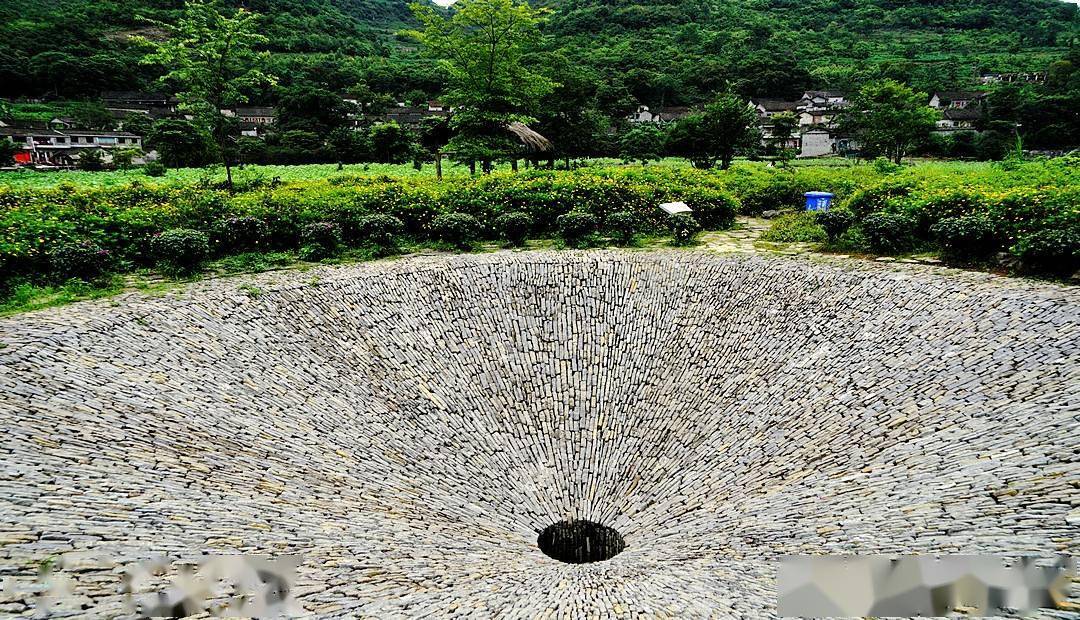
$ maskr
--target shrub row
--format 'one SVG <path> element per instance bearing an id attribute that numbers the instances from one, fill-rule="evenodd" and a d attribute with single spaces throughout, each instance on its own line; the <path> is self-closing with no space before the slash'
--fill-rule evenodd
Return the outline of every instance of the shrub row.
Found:
<path id="1" fill-rule="evenodd" d="M 692 206 L 700 223 L 711 229 L 730 227 L 738 210 L 738 203 L 712 173 L 690 170 L 661 169 L 641 171 L 613 168 L 567 172 L 532 172 L 438 181 L 434 179 L 342 176 L 283 184 L 258 184 L 235 193 L 203 186 L 133 184 L 122 187 L 88 189 L 62 185 L 52 189 L 0 188 L 0 287 L 17 280 L 54 281 L 158 264 L 178 273 L 190 271 L 208 257 L 254 252 L 300 250 L 302 258 L 315 260 L 336 255 L 343 246 L 371 246 L 381 253 L 393 252 L 400 237 L 427 239 L 464 249 L 477 239 L 503 239 L 519 245 L 527 238 L 574 232 L 562 224 L 561 216 L 572 215 L 594 233 L 612 226 L 616 237 L 630 241 L 635 234 L 669 232 L 669 218 L 656 207 L 661 202 L 681 199 Z M 570 244 L 586 243 L 588 233 L 580 233 Z M 199 235 L 206 238 L 205 253 Z"/>

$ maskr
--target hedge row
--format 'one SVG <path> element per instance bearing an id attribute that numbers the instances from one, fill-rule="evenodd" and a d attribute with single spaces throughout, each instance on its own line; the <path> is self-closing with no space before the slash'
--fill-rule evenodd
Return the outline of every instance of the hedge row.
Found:
<path id="1" fill-rule="evenodd" d="M 629 227 L 642 234 L 668 231 L 668 218 L 656 206 L 663 201 L 682 200 L 690 204 L 702 226 L 713 229 L 730 227 L 738 210 L 738 202 L 712 174 L 690 170 L 631 171 L 617 168 L 566 172 L 531 172 L 439 181 L 433 179 L 343 176 L 284 184 L 275 183 L 255 184 L 235 193 L 207 187 L 136 184 L 119 188 L 85 189 L 61 186 L 51 189 L 0 189 L 0 286 L 19 280 L 56 281 L 85 275 L 87 256 L 76 269 L 59 257 L 77 247 L 103 252 L 120 271 L 156 264 L 180 242 L 197 254 L 199 243 L 189 232 L 205 234 L 208 255 L 223 256 L 239 252 L 305 249 L 307 258 L 326 254 L 335 234 L 346 246 L 374 242 L 371 215 L 387 215 L 400 221 L 401 233 L 417 240 L 446 240 L 448 226 L 459 220 L 438 217 L 460 213 L 476 219 L 478 238 L 493 239 L 506 236 L 506 226 L 514 224 L 513 236 L 547 237 L 558 232 L 560 215 L 586 213 L 599 223 L 618 221 L 620 232 Z M 174 230 L 188 231 L 162 242 L 161 233 Z"/>

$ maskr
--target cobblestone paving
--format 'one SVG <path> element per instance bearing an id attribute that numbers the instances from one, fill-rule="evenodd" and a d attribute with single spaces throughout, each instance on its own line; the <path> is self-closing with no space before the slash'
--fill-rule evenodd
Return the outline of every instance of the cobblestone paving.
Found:
<path id="1" fill-rule="evenodd" d="M 296 597 L 318 617 L 769 617 L 775 614 L 776 557 L 795 553 L 1080 553 L 1080 294 L 1077 289 L 928 267 L 686 252 L 593 251 L 433 257 L 203 282 L 162 297 L 128 296 L 0 320 L 0 420 L 6 433 L 0 454 L 0 615 L 40 615 L 35 574 L 49 563 L 70 581 L 72 598 L 53 613 L 97 618 L 123 615 L 122 566 L 161 555 L 193 559 L 204 553 L 305 554 Z M 625 538 L 626 550 L 607 562 L 563 565 L 537 550 L 537 532 L 558 520 L 577 517 L 614 527 Z"/>

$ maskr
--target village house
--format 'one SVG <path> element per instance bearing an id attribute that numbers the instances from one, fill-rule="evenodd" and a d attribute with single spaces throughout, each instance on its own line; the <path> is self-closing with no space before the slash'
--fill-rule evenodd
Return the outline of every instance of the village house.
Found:
<path id="1" fill-rule="evenodd" d="M 71 129 L 62 130 L 47 128 L 2 126 L 0 130 L 0 139 L 5 138 L 12 140 L 21 149 L 15 153 L 15 165 L 29 165 L 67 167 L 75 165 L 81 152 L 88 150 L 103 150 L 107 160 L 111 159 L 108 151 L 118 149 L 142 149 L 142 137 L 132 133 L 120 131 L 102 131 Z"/>
<path id="2" fill-rule="evenodd" d="M 639 105 L 636 111 L 628 116 L 627 120 L 632 123 L 667 123 L 675 121 L 690 115 L 692 109 L 688 107 L 676 106 L 659 107 L 654 110 L 648 106 Z"/>
<path id="3" fill-rule="evenodd" d="M 936 127 L 935 132 L 974 131 L 976 128 L 976 124 L 982 116 L 981 110 L 975 106 L 960 108 L 947 108 L 942 111 L 942 118 L 936 122 Z"/>
<path id="4" fill-rule="evenodd" d="M 234 109 L 224 109 L 220 112 L 226 116 L 233 117 L 243 124 L 264 125 L 270 125 L 274 123 L 276 118 L 276 108 L 268 106 L 255 106 L 239 107 L 239 106 Z"/>
<path id="5" fill-rule="evenodd" d="M 756 109 L 761 118 L 769 118 L 779 113 L 790 112 L 797 115 L 800 104 L 800 101 L 789 101 L 780 99 L 756 98 L 750 101 L 752 107 Z"/>
<path id="6" fill-rule="evenodd" d="M 929 107 L 940 110 L 953 109 L 963 109 L 972 106 L 976 106 L 986 99 L 987 94 L 982 92 L 970 91 L 944 91 L 933 93 L 929 102 Z"/>
<path id="7" fill-rule="evenodd" d="M 981 83 L 985 85 L 1004 83 L 1042 83 L 1046 81 L 1047 72 L 1022 72 L 1020 73 L 982 73 L 979 78 Z"/>
<path id="8" fill-rule="evenodd" d="M 838 114 L 849 105 L 846 94 L 838 91 L 806 91 L 800 99 L 798 107 L 799 115 L 799 123 L 801 127 L 830 126 Z"/>
<path id="9" fill-rule="evenodd" d="M 806 91 L 798 100 L 789 100 L 770 98 L 755 98 L 749 103 L 759 115 L 763 146 L 797 150 L 799 157 L 818 157 L 838 154 L 850 148 L 849 142 L 839 135 L 836 129 L 836 118 L 849 104 L 845 93 L 837 91 Z M 794 113 L 798 119 L 797 133 L 780 143 L 771 120 L 775 115 L 786 112 Z"/>
<path id="10" fill-rule="evenodd" d="M 393 122 L 405 127 L 416 128 L 427 118 L 445 118 L 450 116 L 451 109 L 436 101 L 429 101 L 426 105 L 414 106 L 402 102 L 388 109 L 382 114 L 373 114 L 369 112 L 356 118 L 355 124 L 358 128 L 363 126 L 365 122 Z"/>

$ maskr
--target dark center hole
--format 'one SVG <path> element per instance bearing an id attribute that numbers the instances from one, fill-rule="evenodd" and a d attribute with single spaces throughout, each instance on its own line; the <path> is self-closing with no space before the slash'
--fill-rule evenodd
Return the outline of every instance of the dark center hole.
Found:
<path id="1" fill-rule="evenodd" d="M 563 562 L 577 564 L 609 560 L 624 550 L 625 543 L 621 535 L 615 529 L 587 520 L 571 520 L 556 523 L 541 531 L 537 542 L 541 551 L 550 557 Z"/>

